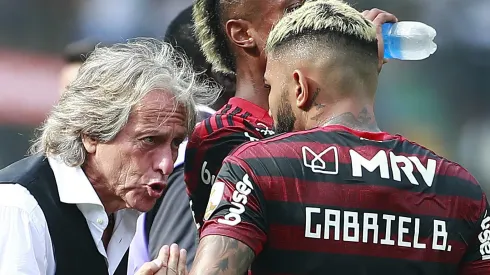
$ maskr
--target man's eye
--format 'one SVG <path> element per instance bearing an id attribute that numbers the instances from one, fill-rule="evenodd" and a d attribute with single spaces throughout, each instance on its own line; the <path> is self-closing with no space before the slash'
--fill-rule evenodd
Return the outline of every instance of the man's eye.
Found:
<path id="1" fill-rule="evenodd" d="M 155 138 L 153 137 L 143 137 L 145 138 L 141 139 L 144 143 L 149 144 L 154 144 L 155 142 Z"/>

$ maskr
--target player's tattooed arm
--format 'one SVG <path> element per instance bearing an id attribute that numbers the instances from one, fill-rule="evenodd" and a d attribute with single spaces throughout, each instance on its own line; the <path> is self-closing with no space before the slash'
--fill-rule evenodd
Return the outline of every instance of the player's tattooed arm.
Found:
<path id="1" fill-rule="evenodd" d="M 234 274 L 241 275 L 246 274 L 254 259 L 255 255 L 251 248 L 239 241 L 232 238 L 215 235 L 211 235 L 205 237 L 200 241 L 194 262 L 190 274 L 193 275 L 229 275 Z"/>

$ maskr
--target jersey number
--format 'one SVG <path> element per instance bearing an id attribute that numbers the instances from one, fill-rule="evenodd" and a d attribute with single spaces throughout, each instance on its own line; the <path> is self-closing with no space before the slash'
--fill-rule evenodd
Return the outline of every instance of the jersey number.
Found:
<path id="1" fill-rule="evenodd" d="M 208 185 L 213 184 L 216 178 L 216 176 L 212 175 L 208 169 L 206 169 L 207 163 L 208 165 L 207 161 L 205 161 L 201 169 L 201 179 L 204 184 Z"/>

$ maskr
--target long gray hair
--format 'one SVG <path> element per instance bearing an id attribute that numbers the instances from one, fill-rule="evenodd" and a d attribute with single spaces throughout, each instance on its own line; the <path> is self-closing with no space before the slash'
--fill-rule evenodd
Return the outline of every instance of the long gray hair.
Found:
<path id="1" fill-rule="evenodd" d="M 215 83 L 207 81 L 198 81 L 197 76 L 184 56 L 173 48 L 170 44 L 153 39 L 145 38 L 140 38 L 123 43 L 117 44 L 110 47 L 97 47 L 81 67 L 76 78 L 66 89 L 57 105 L 53 109 L 44 123 L 39 130 L 39 135 L 30 149 L 31 154 L 42 153 L 48 156 L 56 155 L 65 163 L 70 166 L 75 166 L 83 164 L 87 153 L 82 142 L 82 134 L 102 142 L 112 141 L 125 125 L 134 107 L 150 92 L 157 89 L 171 93 L 175 100 L 175 107 L 184 106 L 187 117 L 187 126 L 190 134 L 196 123 L 196 104 L 207 105 L 212 104 L 219 96 L 220 90 Z"/>

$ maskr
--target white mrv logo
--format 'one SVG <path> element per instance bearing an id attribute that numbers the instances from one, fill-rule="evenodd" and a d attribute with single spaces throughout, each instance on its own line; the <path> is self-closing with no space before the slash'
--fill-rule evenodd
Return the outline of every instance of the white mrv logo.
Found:
<path id="1" fill-rule="evenodd" d="M 222 218 L 218 219 L 218 223 L 234 226 L 241 222 L 241 216 L 239 216 L 245 212 L 245 206 L 248 201 L 248 196 L 253 189 L 252 183 L 250 181 L 249 177 L 246 173 L 243 177 L 242 181 L 239 181 L 236 185 L 236 189 L 232 195 L 232 199 L 231 203 L 232 205 L 229 210 L 229 213 Z"/>
<path id="2" fill-rule="evenodd" d="M 378 167 L 381 178 L 390 179 L 390 175 L 389 171 L 391 166 L 392 175 L 392 179 L 396 181 L 401 181 L 401 170 L 403 172 L 410 182 L 414 185 L 419 185 L 419 183 L 413 174 L 414 166 L 415 166 L 427 185 L 427 186 L 431 187 L 436 173 L 436 161 L 433 159 L 428 159 L 426 168 L 421 162 L 419 158 L 412 156 L 407 157 L 403 156 L 396 156 L 393 152 L 389 152 L 389 159 L 386 151 L 380 150 L 372 159 L 366 159 L 357 152 L 351 149 L 349 151 L 352 164 L 352 175 L 355 177 L 363 177 L 363 168 L 370 172 L 374 172 Z M 404 164 L 400 168 L 398 164 Z"/>

